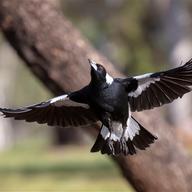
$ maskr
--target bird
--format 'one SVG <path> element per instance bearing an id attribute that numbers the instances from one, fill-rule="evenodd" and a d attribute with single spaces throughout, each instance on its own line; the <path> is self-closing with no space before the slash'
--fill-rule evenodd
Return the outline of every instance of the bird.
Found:
<path id="1" fill-rule="evenodd" d="M 8 108 L 0 108 L 0 112 L 7 118 L 11 117 L 17 120 L 24 120 L 28 122 L 36 122 L 43 125 L 45 123 L 51 126 L 58 126 L 67 127 L 74 126 L 79 127 L 99 122 L 101 122 L 101 126 L 95 142 L 91 149 L 91 152 L 100 152 L 104 154 L 116 156 L 121 155 L 133 155 L 139 150 L 144 150 L 157 140 L 157 136 L 154 135 L 140 124 L 132 115 L 132 112 L 138 112 L 155 108 L 167 104 L 191 91 L 192 81 L 192 59 L 179 67 L 160 72 L 148 73 L 136 76 L 129 76 L 125 78 L 114 78 L 107 72 L 104 66 L 90 59 L 88 59 L 90 66 L 90 73 L 91 79 L 88 85 L 79 90 L 66 94 L 61 95 L 40 103 L 14 109 Z"/>

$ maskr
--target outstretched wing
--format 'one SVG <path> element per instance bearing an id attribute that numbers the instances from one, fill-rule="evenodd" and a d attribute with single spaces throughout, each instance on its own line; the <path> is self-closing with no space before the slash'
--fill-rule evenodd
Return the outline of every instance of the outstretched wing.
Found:
<path id="1" fill-rule="evenodd" d="M 76 102 L 69 98 L 71 96 L 66 94 L 49 100 L 48 101 L 33 105 L 16 109 L 14 109 L 0 108 L 0 112 L 4 113 L 4 117 L 12 117 L 17 120 L 24 120 L 28 122 L 37 122 L 41 124 L 46 123 L 51 126 L 56 126 L 54 125 L 66 127 L 69 126 L 80 126 L 90 124 L 95 122 L 98 121 L 98 120 L 93 112 L 89 107 L 89 105 L 81 103 Z"/>
<path id="2" fill-rule="evenodd" d="M 185 64 L 185 65 L 166 71 L 159 72 L 155 73 L 150 73 L 139 76 L 136 76 L 130 79 L 129 77 L 129 86 L 132 87 L 128 95 L 131 111 L 139 111 L 161 106 L 161 105 L 169 103 L 178 98 L 183 96 L 186 93 L 191 91 L 192 81 L 192 59 Z"/>

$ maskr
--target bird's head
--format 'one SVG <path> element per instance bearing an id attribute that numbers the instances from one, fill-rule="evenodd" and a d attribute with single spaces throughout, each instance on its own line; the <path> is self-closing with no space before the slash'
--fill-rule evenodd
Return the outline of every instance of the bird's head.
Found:
<path id="1" fill-rule="evenodd" d="M 92 60 L 88 59 L 89 62 L 91 66 L 91 80 L 97 83 L 102 83 L 100 84 L 104 83 L 111 84 L 113 82 L 113 78 L 110 76 L 109 75 L 106 71 L 106 69 L 101 65 Z"/>

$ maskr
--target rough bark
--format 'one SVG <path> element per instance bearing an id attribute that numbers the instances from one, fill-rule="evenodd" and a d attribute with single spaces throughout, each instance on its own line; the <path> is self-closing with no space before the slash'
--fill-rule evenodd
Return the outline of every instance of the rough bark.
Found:
<path id="1" fill-rule="evenodd" d="M 117 76 L 121 75 L 106 58 L 99 53 L 91 46 L 62 14 L 45 0 L 0 0 L 0 26 L 5 36 L 21 57 L 37 77 L 43 82 L 46 87 L 56 95 L 66 92 L 77 90 L 87 84 L 90 80 L 89 71 L 89 66 L 87 62 L 87 58 L 91 58 L 105 65 L 110 74 Z M 136 156 L 121 156 L 113 158 L 121 170 L 125 178 L 132 184 L 136 191 L 145 191 L 149 192 L 160 191 L 171 191 L 179 192 L 192 191 L 192 184 L 190 180 L 192 175 L 192 162 L 185 150 L 180 144 L 175 135 L 174 130 L 165 123 L 159 116 L 157 110 L 150 112 L 137 114 L 137 118 L 143 125 L 157 134 L 159 139 L 151 148 L 146 151 L 140 151 Z M 99 126 L 89 128 L 92 132 L 95 128 L 99 129 Z"/>

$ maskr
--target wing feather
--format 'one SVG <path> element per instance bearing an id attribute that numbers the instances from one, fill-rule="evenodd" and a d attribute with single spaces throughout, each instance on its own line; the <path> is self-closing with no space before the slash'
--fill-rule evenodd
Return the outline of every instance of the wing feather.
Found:
<path id="1" fill-rule="evenodd" d="M 166 71 L 154 73 L 150 73 L 138 76 L 136 76 L 132 78 L 127 78 L 127 84 L 128 90 L 131 90 L 128 92 L 129 102 L 131 107 L 131 111 L 139 111 L 147 109 L 152 109 L 152 108 L 161 106 L 161 105 L 169 103 L 176 99 L 180 97 L 180 98 L 186 93 L 190 92 L 192 87 L 192 59 L 185 64 L 185 65 Z M 137 83 L 134 83 L 136 79 Z M 126 80 L 124 80 L 124 84 L 125 82 Z M 130 86 L 135 85 L 132 87 Z M 133 81 L 133 83 L 130 82 Z"/>
<path id="2" fill-rule="evenodd" d="M 97 121 L 98 121 L 93 111 L 89 108 L 88 104 L 76 102 L 69 97 L 71 96 L 66 94 L 49 100 L 48 101 L 29 106 L 21 108 L 16 109 L 0 108 L 0 110 L 6 118 L 11 117 L 17 120 L 24 120 L 28 122 L 37 122 L 41 124 L 45 123 L 51 126 L 56 126 L 54 125 L 66 127 L 67 126 L 80 126 L 93 123 Z M 74 98 L 74 93 L 73 96 Z"/>

